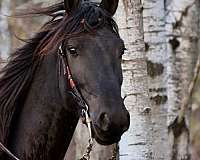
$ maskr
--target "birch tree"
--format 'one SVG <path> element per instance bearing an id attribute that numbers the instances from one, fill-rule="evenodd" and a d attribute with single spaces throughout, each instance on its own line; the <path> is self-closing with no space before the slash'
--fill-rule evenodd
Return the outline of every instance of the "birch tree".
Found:
<path id="1" fill-rule="evenodd" d="M 153 153 L 153 159 L 160 160 L 167 160 L 169 157 L 169 146 L 168 137 L 167 116 L 168 103 L 167 86 L 167 59 L 166 41 L 165 32 L 165 0 L 143 0 L 143 14 L 144 34 L 145 48 L 147 59 L 148 57 L 147 64 L 148 78 L 149 98 L 151 102 L 152 108 L 153 135 L 153 143 L 152 147 Z"/>
<path id="2" fill-rule="evenodd" d="M 125 104 L 129 111 L 131 116 L 131 122 L 129 131 L 123 136 L 120 145 L 120 160 L 148 160 L 152 159 L 152 135 L 151 110 L 151 106 L 149 102 L 148 88 L 147 69 L 145 51 L 144 34 L 142 16 L 142 5 L 140 0 L 136 0 L 132 1 L 125 0 L 120 2 L 118 13 L 116 16 L 119 25 L 120 31 L 122 37 L 125 41 L 126 46 L 128 50 L 127 54 L 124 55 L 123 60 L 124 83 L 123 84 L 123 94 L 127 96 L 125 100 Z"/>
<path id="3" fill-rule="evenodd" d="M 191 80 L 194 66 L 195 59 L 197 56 L 199 24 L 199 11 L 198 13 L 199 1 L 193 0 L 194 1 L 181 0 L 144 0 L 140 5 L 138 0 L 133 0 L 135 2 L 123 0 L 124 4 L 125 16 L 121 14 L 124 12 L 122 10 L 119 17 L 123 17 L 127 20 L 120 26 L 122 31 L 124 28 L 125 37 L 128 37 L 129 44 L 138 46 L 137 42 L 133 39 L 138 36 L 138 31 L 145 31 L 140 33 L 140 37 L 145 36 L 139 40 L 140 45 L 144 44 L 147 61 L 148 85 L 145 85 L 142 77 L 140 86 L 146 87 L 150 90 L 147 98 L 150 103 L 152 113 L 149 122 L 152 122 L 147 128 L 152 128 L 147 135 L 144 134 L 148 130 L 144 129 L 143 136 L 149 136 L 144 138 L 144 143 L 153 142 L 148 146 L 150 151 L 152 149 L 152 156 L 147 159 L 188 160 L 190 159 L 189 141 L 189 109 L 185 109 L 181 108 L 184 97 L 186 97 L 189 84 Z M 145 126 L 142 120 L 136 116 L 134 110 L 139 107 L 134 97 L 132 97 L 130 101 L 126 103 L 128 107 L 133 106 L 130 110 L 132 116 L 131 121 L 132 125 L 127 134 L 120 144 L 120 159 L 145 159 L 145 157 L 139 156 L 145 148 L 145 144 L 142 148 L 138 147 L 134 148 L 135 141 L 134 137 L 141 128 Z M 134 84 L 129 83 L 131 72 L 126 75 L 127 71 L 128 70 L 124 69 L 124 75 L 125 83 L 124 92 L 135 93 L 135 87 L 131 87 L 137 85 L 137 81 L 134 81 Z M 132 71 L 137 66 L 141 64 L 135 63 L 138 59 L 129 62 L 128 66 L 131 66 Z M 138 53 L 137 50 L 130 50 L 128 55 L 128 60 L 134 55 Z M 124 64 L 127 68 L 127 60 L 125 56 Z M 146 56 L 142 50 L 141 50 L 140 55 Z M 123 145 L 128 142 L 134 144 Z M 140 27 L 136 28 L 136 23 Z M 139 73 L 141 70 L 136 68 Z M 153 139 L 148 141 L 149 137 Z M 124 21 L 120 18 L 120 22 Z M 140 10 L 141 6 L 142 4 L 142 10 Z M 132 49 L 129 45 L 128 47 Z"/>
<path id="4" fill-rule="evenodd" d="M 198 52 L 198 44 L 199 36 L 198 38 L 199 18 L 199 1 L 195 0 L 187 1 L 189 0 L 168 0 L 166 4 L 167 17 L 166 22 L 166 30 L 167 48 L 169 61 L 168 66 L 168 74 L 169 78 L 168 83 L 168 96 L 169 100 L 168 117 L 169 132 L 170 148 L 170 159 L 177 160 L 190 160 L 189 140 L 190 142 L 189 121 L 189 106 L 186 107 L 188 108 L 184 114 L 178 114 L 184 109 L 179 107 L 182 105 L 183 98 L 188 95 L 187 94 L 188 87 L 192 77 L 194 65 L 194 59 Z"/>

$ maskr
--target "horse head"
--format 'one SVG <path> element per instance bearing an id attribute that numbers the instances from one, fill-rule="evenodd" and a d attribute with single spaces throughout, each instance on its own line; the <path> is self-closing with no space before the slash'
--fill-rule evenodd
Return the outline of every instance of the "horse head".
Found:
<path id="1" fill-rule="evenodd" d="M 73 78 L 83 98 L 89 107 L 89 113 L 91 117 L 93 135 L 97 142 L 104 145 L 108 145 L 119 141 L 122 134 L 129 128 L 130 118 L 121 96 L 121 87 L 123 79 L 121 63 L 125 48 L 123 40 L 120 37 L 114 24 L 112 17 L 116 11 L 118 4 L 118 0 L 104 0 L 99 4 L 77 0 L 65 0 L 65 8 L 68 15 L 72 17 L 77 17 L 81 10 L 87 13 L 81 18 L 79 23 L 87 30 L 65 40 L 62 47 L 66 54 L 69 67 Z"/>

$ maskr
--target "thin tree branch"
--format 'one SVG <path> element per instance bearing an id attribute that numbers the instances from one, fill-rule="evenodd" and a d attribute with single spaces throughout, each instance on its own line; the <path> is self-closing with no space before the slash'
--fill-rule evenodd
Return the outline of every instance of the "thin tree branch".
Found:
<path id="1" fill-rule="evenodd" d="M 186 93 L 181 105 L 181 107 L 178 118 L 178 123 L 181 123 L 183 121 L 185 114 L 186 111 L 190 102 L 190 100 L 192 96 L 194 91 L 195 85 L 197 81 L 200 70 L 200 55 L 198 55 L 198 57 L 196 65 L 194 70 L 194 74 L 188 89 L 187 93 Z"/>

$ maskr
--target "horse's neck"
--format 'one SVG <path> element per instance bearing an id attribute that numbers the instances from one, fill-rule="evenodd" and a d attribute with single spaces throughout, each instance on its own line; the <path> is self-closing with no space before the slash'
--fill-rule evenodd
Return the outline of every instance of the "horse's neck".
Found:
<path id="1" fill-rule="evenodd" d="M 25 102 L 18 115 L 15 119 L 11 133 L 9 141 L 9 147 L 11 151 L 22 159 L 28 160 L 29 159 L 46 160 L 44 159 L 53 160 L 58 160 L 62 159 L 68 147 L 72 137 L 74 131 L 77 124 L 78 118 L 76 114 L 67 109 L 71 104 L 64 105 L 59 90 L 58 74 L 57 65 L 57 55 L 47 55 L 44 59 L 40 67 L 36 73 L 32 84 L 26 98 Z"/>

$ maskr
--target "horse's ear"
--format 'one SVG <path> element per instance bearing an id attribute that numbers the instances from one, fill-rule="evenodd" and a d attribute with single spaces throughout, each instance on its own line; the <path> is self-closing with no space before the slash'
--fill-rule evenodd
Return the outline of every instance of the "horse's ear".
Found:
<path id="1" fill-rule="evenodd" d="M 65 9 L 67 13 L 69 13 L 78 7 L 78 6 L 80 2 L 80 0 L 64 0 Z"/>
<path id="2" fill-rule="evenodd" d="M 118 6 L 119 0 L 102 0 L 101 5 L 100 6 L 106 10 L 113 16 L 114 15 L 116 11 Z"/>

